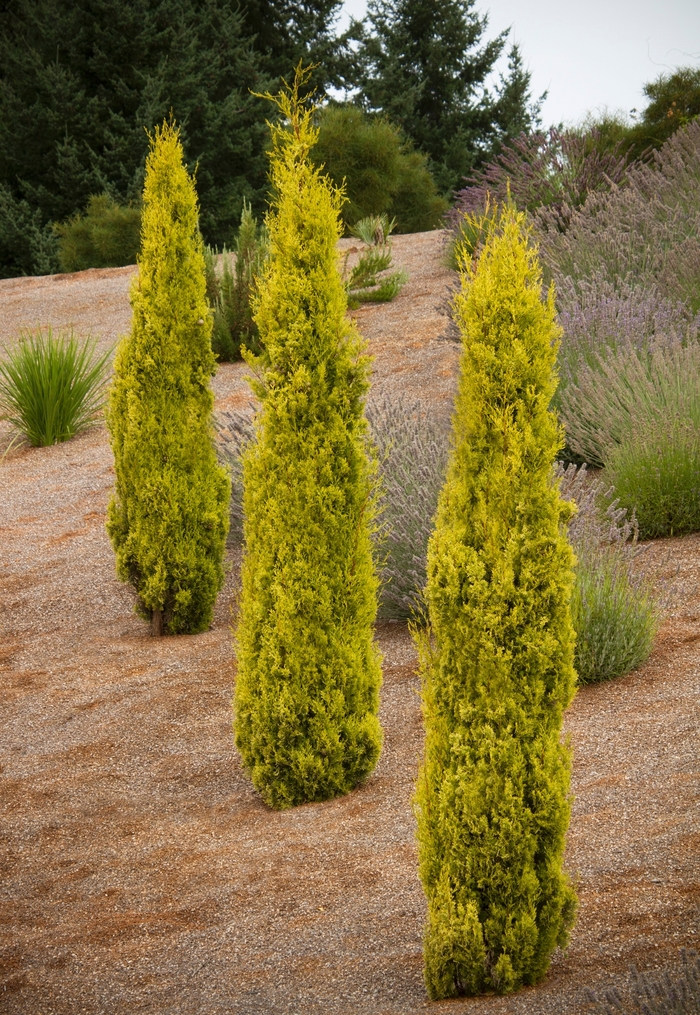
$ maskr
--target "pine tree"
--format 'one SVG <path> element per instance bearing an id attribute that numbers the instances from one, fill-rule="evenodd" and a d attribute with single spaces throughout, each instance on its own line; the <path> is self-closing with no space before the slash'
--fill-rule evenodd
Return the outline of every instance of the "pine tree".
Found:
<path id="1" fill-rule="evenodd" d="M 308 152 L 317 139 L 310 106 L 300 100 L 299 91 L 307 86 L 307 75 L 298 68 L 294 86 L 274 99 L 285 121 L 272 127 L 271 177 L 275 196 L 269 220 L 270 257 L 254 311 L 264 353 L 258 362 L 256 391 L 262 401 L 254 442 L 243 458 L 245 545 L 238 635 L 238 668 L 234 701 L 236 742 L 254 784 L 268 804 L 281 808 L 346 793 L 369 775 L 378 759 L 382 736 L 377 714 L 381 674 L 379 653 L 373 641 L 378 583 L 372 557 L 373 467 L 366 448 L 367 426 L 363 409 L 370 367 L 354 324 L 346 319 L 346 295 L 339 272 L 336 246 L 341 230 L 339 218 L 342 196 L 310 161 Z"/>
<path id="2" fill-rule="evenodd" d="M 427 747 L 417 789 L 420 874 L 429 903 L 425 939 L 425 978 L 432 999 L 495 990 L 502 993 L 539 980 L 546 972 L 553 947 L 565 944 L 575 909 L 575 896 L 561 867 L 568 819 L 569 753 L 560 742 L 563 711 L 574 695 L 573 634 L 569 603 L 573 582 L 573 556 L 563 531 L 572 507 L 561 499 L 552 477 L 553 460 L 564 441 L 550 404 L 556 385 L 554 370 L 558 339 L 553 293 L 542 303 L 540 269 L 524 232 L 524 215 L 505 207 L 475 266 L 463 258 L 462 289 L 455 302 L 463 340 L 460 383 L 454 417 L 454 448 L 429 547 L 427 594 L 429 629 L 420 637 Z"/>
<path id="3" fill-rule="evenodd" d="M 108 512 L 108 530 L 116 552 L 118 576 L 138 591 L 138 611 L 152 623 L 153 633 L 196 633 L 209 627 L 215 598 L 223 582 L 222 561 L 228 524 L 229 478 L 217 463 L 212 440 L 213 397 L 208 383 L 215 364 L 210 341 L 212 323 L 205 297 L 205 272 L 194 183 L 184 167 L 179 131 L 167 122 L 152 137 L 143 197 L 142 238 L 138 278 L 132 286 L 131 301 L 134 313 L 131 332 L 118 346 L 108 417 L 115 461 L 116 491 Z"/>
<path id="4" fill-rule="evenodd" d="M 368 0 L 368 27 L 360 51 L 359 100 L 367 110 L 382 112 L 401 128 L 417 147 L 431 157 L 430 167 L 440 191 L 448 195 L 507 138 L 516 136 L 538 118 L 539 104 L 529 105 L 529 73 L 524 71 L 517 44 L 510 49 L 509 77 L 502 80 L 496 96 L 492 97 L 484 85 L 505 46 L 508 30 L 481 46 L 489 19 L 474 12 L 475 0 Z"/>

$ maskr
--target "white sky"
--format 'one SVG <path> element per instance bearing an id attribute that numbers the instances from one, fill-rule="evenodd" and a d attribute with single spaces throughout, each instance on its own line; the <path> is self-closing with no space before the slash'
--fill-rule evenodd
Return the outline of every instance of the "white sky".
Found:
<path id="1" fill-rule="evenodd" d="M 534 98 L 546 90 L 549 94 L 541 112 L 544 125 L 580 122 L 588 112 L 596 113 L 605 109 L 627 113 L 633 108 L 642 109 L 646 103 L 642 91 L 642 85 L 679 66 L 700 66 L 700 0 L 524 0 L 477 0 L 476 10 L 489 14 L 489 25 L 484 37 L 490 39 L 504 29 L 512 26 L 509 38 L 519 43 L 525 65 L 531 72 L 531 90 Z M 366 11 L 366 0 L 345 0 L 341 26 L 346 26 L 350 14 L 360 19 Z"/>

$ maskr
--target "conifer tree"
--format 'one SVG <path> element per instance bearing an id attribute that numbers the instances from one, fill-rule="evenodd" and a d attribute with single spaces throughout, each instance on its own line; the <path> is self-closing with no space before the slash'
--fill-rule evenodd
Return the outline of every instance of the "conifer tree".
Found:
<path id="1" fill-rule="evenodd" d="M 196 633 L 209 627 L 214 601 L 223 581 L 222 561 L 228 524 L 229 478 L 216 461 L 212 438 L 213 397 L 208 383 L 216 365 L 210 342 L 212 324 L 205 297 L 205 271 L 194 182 L 185 169 L 178 129 L 166 123 L 154 133 L 146 166 L 139 273 L 132 286 L 133 321 L 131 331 L 118 346 L 108 417 L 115 461 L 116 491 L 108 512 L 108 530 L 116 552 L 118 576 L 137 590 L 139 613 L 151 620 L 153 633 Z"/>
<path id="2" fill-rule="evenodd" d="M 475 9 L 475 0 L 368 0 L 367 25 L 359 50 L 358 99 L 367 110 L 383 112 L 418 148 L 430 157 L 430 167 L 439 190 L 447 196 L 507 139 L 516 136 L 537 121 L 543 96 L 536 103 L 530 103 L 530 74 L 524 69 L 518 45 L 509 50 L 508 77 L 502 76 L 494 97 L 484 85 L 506 44 L 508 29 L 489 41 L 482 41 L 488 25 L 488 15 L 480 15 Z"/>
<path id="3" fill-rule="evenodd" d="M 379 653 L 373 641 L 378 585 L 372 554 L 373 465 L 367 453 L 364 408 L 369 362 L 354 324 L 346 319 L 346 295 L 338 269 L 337 251 L 342 195 L 311 162 L 308 154 L 317 137 L 310 106 L 300 100 L 299 89 L 306 87 L 306 74 L 299 68 L 293 85 L 274 98 L 284 121 L 272 127 L 271 177 L 275 195 L 269 220 L 270 258 L 258 292 L 255 316 L 264 353 L 257 363 L 256 391 L 262 401 L 254 441 L 243 458 L 245 543 L 237 653 L 238 667 L 234 701 L 236 742 L 252 780 L 266 802 L 278 809 L 345 793 L 366 778 L 378 760 L 382 736 L 377 714 L 381 674 Z"/>
<path id="4" fill-rule="evenodd" d="M 550 404 L 556 385 L 554 369 L 558 342 L 553 291 L 543 303 L 537 253 L 528 246 L 523 215 L 506 205 L 474 268 L 465 255 L 456 311 L 463 338 L 460 384 L 454 416 L 454 445 L 429 547 L 426 595 L 430 625 L 420 638 L 427 748 L 417 790 L 420 873 L 429 904 L 424 957 L 427 988 L 432 999 L 493 990 L 505 993 L 544 976 L 552 950 L 565 942 L 575 912 L 575 895 L 561 866 L 568 819 L 569 753 L 560 742 L 563 711 L 574 695 L 574 637 L 570 613 L 573 556 L 562 528 L 572 513 L 552 479 L 552 464 L 564 441 Z"/>

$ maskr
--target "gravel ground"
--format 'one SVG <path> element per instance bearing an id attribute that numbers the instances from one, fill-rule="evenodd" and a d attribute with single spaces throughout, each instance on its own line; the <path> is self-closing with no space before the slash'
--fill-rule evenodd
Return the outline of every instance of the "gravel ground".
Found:
<path id="1" fill-rule="evenodd" d="M 580 912 L 567 955 L 556 954 L 545 983 L 510 997 L 429 1003 L 422 984 L 421 939 L 425 905 L 417 874 L 411 799 L 422 739 L 415 654 L 404 625 L 380 624 L 376 633 L 385 657 L 381 713 L 386 743 L 379 765 L 365 786 L 339 800 L 277 814 L 265 807 L 251 787 L 232 744 L 230 706 L 235 670 L 231 639 L 240 549 L 231 547 L 228 577 L 211 630 L 198 636 L 154 639 L 133 612 L 130 590 L 117 582 L 103 521 L 114 478 L 107 432 L 101 427 L 62 446 L 12 451 L 0 466 L 0 665 L 3 721 L 0 736 L 0 1011 L 13 1015 L 133 1015 L 138 1012 L 179 1015 L 401 1015 L 427 1011 L 531 1015 L 586 1012 L 585 988 L 623 982 L 630 962 L 646 970 L 675 962 L 679 947 L 697 942 L 700 895 L 700 784 L 697 735 L 700 697 L 700 535 L 655 542 L 641 560 L 663 590 L 668 612 L 652 657 L 642 669 L 614 683 L 582 689 L 566 715 L 574 753 L 574 804 L 566 861 L 579 886 Z M 393 305 L 362 308 L 356 316 L 375 356 L 375 388 L 429 400 L 436 412 L 449 412 L 458 352 L 437 309 L 452 278 L 442 266 L 439 233 L 396 238 L 396 259 L 407 266 L 412 280 Z M 128 285 L 131 268 L 61 277 L 0 282 L 4 310 L 0 342 L 14 342 L 20 323 L 74 324 L 108 344 L 129 327 Z M 214 381 L 218 409 L 252 406 L 242 366 L 222 366 Z"/>

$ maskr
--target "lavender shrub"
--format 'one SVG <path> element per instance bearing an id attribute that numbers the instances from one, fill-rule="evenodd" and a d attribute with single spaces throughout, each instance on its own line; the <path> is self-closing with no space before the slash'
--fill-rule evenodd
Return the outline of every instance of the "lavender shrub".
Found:
<path id="1" fill-rule="evenodd" d="M 636 519 L 611 498 L 612 490 L 604 489 L 602 480 L 581 467 L 556 465 L 555 477 L 565 498 L 575 500 L 578 510 L 568 529 L 578 560 L 573 613 L 577 634 L 577 669 L 581 682 L 611 678 L 639 665 L 648 656 L 656 626 L 656 612 L 643 580 L 635 576 L 632 563 L 638 552 Z M 383 510 L 376 548 L 382 563 L 382 588 L 380 616 L 385 619 L 418 619 L 422 617 L 428 540 L 449 453 L 449 421 L 446 415 L 437 417 L 428 405 L 402 398 L 393 399 L 374 393 L 366 409 L 379 466 L 380 497 Z M 242 494 L 240 452 L 254 432 L 249 413 L 221 413 L 217 422 L 220 454 L 232 471 L 231 532 L 236 540 L 242 537 Z"/>
<path id="2" fill-rule="evenodd" d="M 598 191 L 606 192 L 624 181 L 628 162 L 618 149 L 606 152 L 599 149 L 600 132 L 594 129 L 583 134 L 551 128 L 547 133 L 522 134 L 514 140 L 489 164 L 469 179 L 467 187 L 457 192 L 450 219 L 457 226 L 464 215 L 481 214 L 490 200 L 502 205 L 510 197 L 519 209 L 528 211 L 537 219 L 541 208 L 549 208 L 551 213 L 547 223 L 557 220 L 559 229 L 566 230 L 573 210 L 583 205 L 588 195 Z"/>
<path id="3" fill-rule="evenodd" d="M 568 385 L 576 382 L 582 365 L 594 366 L 597 355 L 606 351 L 628 351 L 636 349 L 650 352 L 659 347 L 670 348 L 688 344 L 700 338 L 700 314 L 694 315 L 686 302 L 662 294 L 655 282 L 642 289 L 628 280 L 614 284 L 599 272 L 589 279 L 574 280 L 568 277 L 558 281 L 556 293 L 559 312 L 558 319 L 564 331 L 559 354 L 560 384 L 558 406 L 562 408 Z"/>
<path id="4" fill-rule="evenodd" d="M 575 283 L 601 276 L 617 288 L 632 282 L 641 289 L 655 284 L 663 297 L 688 303 L 694 313 L 700 311 L 700 118 L 673 135 L 648 163 L 635 164 L 626 170 L 624 184 L 606 192 L 597 190 L 590 192 L 581 208 L 573 212 L 566 232 L 562 233 L 557 210 L 543 208 L 536 224 L 540 242 L 540 252 L 547 275 L 560 285 L 567 277 Z"/>

